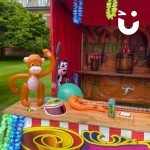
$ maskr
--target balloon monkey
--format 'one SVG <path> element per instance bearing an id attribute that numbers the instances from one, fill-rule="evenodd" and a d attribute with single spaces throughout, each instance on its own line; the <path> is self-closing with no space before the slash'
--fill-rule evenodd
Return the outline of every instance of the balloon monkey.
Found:
<path id="1" fill-rule="evenodd" d="M 28 57 L 24 57 L 24 61 L 29 69 L 29 73 L 15 74 L 17 75 L 12 76 L 9 80 L 9 85 L 12 92 L 16 94 L 21 94 L 21 102 L 24 106 L 29 107 L 28 96 L 28 91 L 35 92 L 33 91 L 37 91 L 38 93 L 37 106 L 41 106 L 44 102 L 45 96 L 44 90 L 44 86 L 43 84 L 39 82 L 39 78 L 41 78 L 45 76 L 51 72 L 52 72 L 55 66 L 55 59 L 54 57 L 48 49 L 43 49 L 44 57 L 47 57 L 50 61 L 50 66 L 43 72 L 41 72 L 42 68 L 41 66 L 45 59 L 40 57 L 39 55 L 35 54 L 33 54 Z M 15 81 L 21 78 L 28 78 L 27 83 L 23 83 L 21 89 L 21 91 L 19 91 L 19 89 L 15 87 Z"/>

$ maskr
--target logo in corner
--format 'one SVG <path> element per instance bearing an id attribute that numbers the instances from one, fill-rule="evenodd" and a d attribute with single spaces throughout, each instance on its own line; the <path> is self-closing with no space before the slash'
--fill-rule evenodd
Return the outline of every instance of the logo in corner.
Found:
<path id="1" fill-rule="evenodd" d="M 131 28 L 127 28 L 125 27 L 125 23 L 124 19 L 118 18 L 118 27 L 121 32 L 126 35 L 132 35 L 133 34 L 138 30 L 139 26 L 139 21 L 133 22 L 133 24 Z M 118 12 L 118 16 L 123 16 L 124 15 L 125 17 L 126 13 L 120 10 Z M 137 12 L 136 11 L 132 11 L 131 14 L 132 17 L 136 17 L 137 16 Z"/>

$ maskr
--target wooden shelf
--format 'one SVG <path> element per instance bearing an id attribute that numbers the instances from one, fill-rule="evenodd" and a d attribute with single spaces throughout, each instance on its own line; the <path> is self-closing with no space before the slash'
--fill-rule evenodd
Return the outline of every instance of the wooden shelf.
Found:
<path id="1" fill-rule="evenodd" d="M 134 72 L 131 74 L 127 74 L 119 73 L 111 71 L 102 70 L 96 71 L 92 71 L 88 69 L 82 69 L 84 70 L 79 70 L 78 73 L 81 74 L 97 75 L 105 76 L 103 75 L 108 76 L 112 76 L 121 77 L 125 77 L 140 78 L 150 78 L 150 73 L 144 72 L 136 72 L 138 73 Z"/>
<path id="2" fill-rule="evenodd" d="M 132 130 L 143 131 L 150 131 L 150 114 L 142 113 L 132 113 L 132 114 L 134 118 L 133 126 L 129 126 L 125 124 L 123 125 L 119 125 L 115 120 L 115 118 L 109 118 L 107 112 L 99 112 L 90 110 L 86 111 L 79 111 L 74 109 L 66 102 L 64 103 L 66 107 L 67 111 L 64 116 L 54 117 L 46 115 L 43 109 L 39 109 L 34 111 L 28 112 L 27 113 L 27 108 L 23 106 L 22 105 L 20 102 L 17 102 L 17 103 L 9 107 L 3 111 L 3 113 L 8 114 L 16 114 L 26 116 L 32 118 L 46 119 L 50 120 L 63 121 L 75 123 L 81 123 L 91 125 L 103 126 L 106 127 L 119 128 Z M 31 102 L 30 100 L 31 105 L 32 104 L 33 102 L 35 106 L 35 100 Z"/>

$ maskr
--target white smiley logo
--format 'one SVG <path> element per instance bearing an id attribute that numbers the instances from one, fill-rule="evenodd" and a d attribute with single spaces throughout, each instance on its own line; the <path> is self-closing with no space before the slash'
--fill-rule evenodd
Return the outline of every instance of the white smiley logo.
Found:
<path id="1" fill-rule="evenodd" d="M 120 31 L 124 34 L 129 35 L 133 34 L 138 30 L 139 26 L 139 21 L 134 22 L 131 28 L 127 28 L 125 27 L 125 23 L 124 22 L 126 21 L 122 20 L 124 19 L 118 18 L 118 26 Z M 126 15 L 126 13 L 120 10 L 118 12 L 118 16 Z M 132 18 L 133 17 L 137 16 L 137 12 L 136 11 L 132 11 L 131 14 Z"/>

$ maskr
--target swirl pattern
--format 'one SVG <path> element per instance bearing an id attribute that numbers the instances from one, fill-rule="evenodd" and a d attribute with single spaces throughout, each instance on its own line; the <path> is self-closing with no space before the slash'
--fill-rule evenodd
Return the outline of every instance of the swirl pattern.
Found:
<path id="1" fill-rule="evenodd" d="M 110 141 L 105 141 L 101 138 L 104 136 L 101 132 L 95 131 L 91 131 L 83 130 L 82 133 L 82 135 L 85 141 L 90 144 L 92 145 L 101 146 L 108 146 L 106 147 L 110 146 L 108 147 L 112 146 L 116 146 L 131 145 L 146 145 L 149 149 L 150 147 L 150 140 L 140 141 L 135 140 L 137 139 L 131 139 L 123 136 L 113 135 L 111 136 L 112 140 Z"/>
<path id="2" fill-rule="evenodd" d="M 41 127 L 36 127 L 28 128 L 24 129 L 23 134 L 22 146 L 23 150 L 55 150 L 65 150 L 69 149 L 74 150 L 80 150 L 84 143 L 84 141 L 82 137 L 78 134 L 73 131 L 66 129 L 57 127 L 43 126 Z"/>

